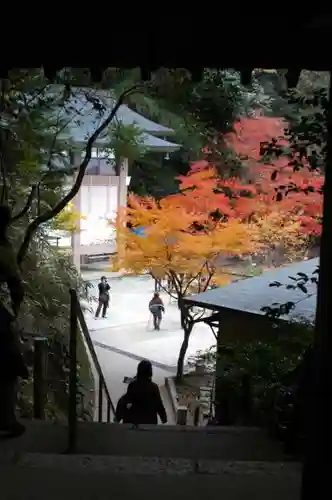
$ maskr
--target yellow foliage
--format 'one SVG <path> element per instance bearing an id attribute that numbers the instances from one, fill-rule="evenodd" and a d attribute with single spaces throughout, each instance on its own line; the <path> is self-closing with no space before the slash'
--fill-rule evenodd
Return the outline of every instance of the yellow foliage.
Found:
<path id="1" fill-rule="evenodd" d="M 209 279 L 212 275 L 214 284 L 221 284 L 229 281 L 225 272 L 218 264 L 218 257 L 245 254 L 253 251 L 257 246 L 257 242 L 251 236 L 251 225 L 234 220 L 227 222 L 219 222 L 213 221 L 207 212 L 201 214 L 193 213 L 178 204 L 164 203 L 159 204 L 151 198 L 140 198 L 132 195 L 129 200 L 130 209 L 119 214 L 117 224 L 118 245 L 122 248 L 113 262 L 114 270 L 125 269 L 136 274 L 148 271 L 156 278 L 167 278 L 171 280 L 178 292 L 183 293 L 188 290 L 189 285 L 198 277 Z M 133 227 L 144 228 L 144 235 L 137 234 L 127 227 L 125 221 Z"/>
<path id="2" fill-rule="evenodd" d="M 79 223 L 80 219 L 84 219 L 85 217 L 81 215 L 79 211 L 75 209 L 74 205 L 71 201 L 54 219 L 55 229 L 60 230 L 68 231 L 72 232 L 77 230 L 79 227 Z"/>
<path id="3" fill-rule="evenodd" d="M 303 233 L 300 220 L 286 212 L 279 211 L 264 214 L 256 218 L 252 223 L 251 233 L 255 241 L 259 242 L 259 249 L 266 253 L 278 249 L 282 250 L 284 257 L 292 259 L 304 253 L 307 247 L 308 237 Z"/>

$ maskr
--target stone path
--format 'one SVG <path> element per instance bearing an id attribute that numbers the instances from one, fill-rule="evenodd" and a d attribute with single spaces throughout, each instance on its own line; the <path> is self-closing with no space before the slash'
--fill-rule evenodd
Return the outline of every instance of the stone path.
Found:
<path id="1" fill-rule="evenodd" d="M 91 313 L 86 313 L 86 321 L 98 355 L 110 392 L 112 399 L 116 402 L 126 390 L 127 385 L 123 383 L 123 378 L 135 375 L 138 362 L 143 359 L 148 359 L 152 362 L 154 370 L 154 380 L 163 388 L 165 377 L 171 376 L 176 373 L 176 362 L 183 336 L 179 321 L 179 312 L 177 306 L 171 302 L 167 295 L 162 294 L 166 309 L 166 313 L 160 331 L 155 332 L 152 327 L 152 319 L 148 309 L 148 303 L 152 296 L 154 289 L 154 281 L 146 275 L 139 277 L 114 277 L 109 279 L 112 288 L 110 308 L 108 318 L 95 320 Z M 213 334 L 207 326 L 201 324 L 196 326 L 192 334 L 188 354 L 192 355 L 198 350 L 210 347 L 215 341 Z M 97 296 L 97 282 L 93 280 L 94 287 L 91 291 L 92 295 Z M 166 406 L 169 406 L 169 402 L 165 401 Z"/>

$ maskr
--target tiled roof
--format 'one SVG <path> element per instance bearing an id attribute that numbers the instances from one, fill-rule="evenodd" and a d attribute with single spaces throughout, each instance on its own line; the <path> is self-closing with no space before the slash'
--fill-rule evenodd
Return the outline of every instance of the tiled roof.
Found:
<path id="1" fill-rule="evenodd" d="M 64 139 L 70 137 L 75 144 L 85 143 L 106 117 L 112 108 L 115 101 L 112 97 L 110 91 L 92 90 L 76 90 L 74 95 L 66 102 L 64 109 L 61 113 L 68 124 L 61 135 Z M 173 130 L 153 122 L 133 111 L 123 104 L 117 112 L 115 119 L 125 125 L 135 125 L 142 130 L 142 142 L 148 149 L 160 152 L 171 152 L 179 149 L 180 145 L 163 139 L 158 136 L 167 137 L 174 134 Z M 88 91 L 90 96 L 97 97 L 101 103 L 106 107 L 98 112 L 91 103 L 85 98 L 85 91 Z M 104 144 L 108 139 L 106 131 L 96 142 L 96 146 Z M 63 92 L 63 88 L 59 86 L 52 86 L 52 92 Z M 70 122 L 70 116 L 74 117 Z"/>
<path id="2" fill-rule="evenodd" d="M 74 122 L 80 122 L 79 128 L 83 128 L 85 133 L 89 131 L 91 134 L 96 127 L 107 115 L 111 110 L 115 104 L 116 100 L 111 91 L 97 89 L 79 88 L 75 88 L 72 92 L 71 96 L 65 104 L 66 112 L 66 116 L 70 117 L 71 113 L 76 115 Z M 174 130 L 154 122 L 148 119 L 136 112 L 132 110 L 126 105 L 121 105 L 118 110 L 116 115 L 116 119 L 125 125 L 136 125 L 145 132 L 155 135 L 164 137 L 174 135 Z M 105 108 L 102 112 L 98 112 L 86 98 L 86 93 L 90 97 L 97 99 Z M 49 92 L 63 94 L 63 86 L 52 86 Z M 82 140 L 86 139 L 82 135 Z"/>
<path id="3" fill-rule="evenodd" d="M 160 139 L 161 138 L 148 134 L 143 134 L 142 137 L 143 143 L 144 145 L 147 149 L 156 151 L 161 152 L 172 152 L 178 150 L 181 146 L 175 143 Z"/>
<path id="4" fill-rule="evenodd" d="M 268 286 L 275 281 L 288 285 L 292 283 L 290 276 L 295 277 L 299 273 L 305 273 L 310 277 L 313 272 L 319 266 L 319 258 L 314 258 L 276 269 L 266 272 L 259 276 L 234 282 L 226 286 L 198 294 L 187 298 L 188 303 L 204 306 L 209 309 L 213 309 L 217 310 L 228 309 L 252 313 L 261 315 L 265 313 L 260 309 L 265 306 L 271 306 L 275 303 L 283 304 L 287 302 L 294 302 L 296 305 L 294 310 L 287 316 L 283 316 L 283 319 L 292 319 L 303 318 L 310 321 L 314 319 L 316 307 L 317 285 L 313 283 L 307 283 L 308 294 L 304 294 L 300 289 L 288 290 L 285 286 L 275 287 Z"/>

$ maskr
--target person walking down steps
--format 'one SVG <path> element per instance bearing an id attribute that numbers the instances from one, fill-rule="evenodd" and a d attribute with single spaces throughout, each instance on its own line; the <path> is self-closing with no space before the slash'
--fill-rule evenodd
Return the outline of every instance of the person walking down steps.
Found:
<path id="1" fill-rule="evenodd" d="M 155 292 L 153 296 L 153 297 L 149 303 L 149 309 L 151 313 L 153 316 L 153 320 L 154 330 L 160 330 L 160 326 L 162 318 L 162 313 L 166 312 L 165 311 L 164 305 L 162 300 L 158 292 Z"/>
<path id="2" fill-rule="evenodd" d="M 151 362 L 147 360 L 143 360 L 138 364 L 136 377 L 128 386 L 127 393 L 120 398 L 117 405 L 115 420 L 117 422 L 130 423 L 135 425 L 158 424 L 158 416 L 163 424 L 167 423 L 167 414 L 163 403 L 158 385 L 152 381 L 153 372 Z"/>
<path id="3" fill-rule="evenodd" d="M 107 278 L 104 276 L 102 276 L 99 284 L 98 285 L 99 297 L 98 302 L 98 306 L 95 313 L 95 318 L 96 320 L 99 316 L 102 309 L 102 317 L 105 318 L 106 316 L 107 310 L 109 306 L 110 298 L 110 286 L 107 281 Z"/>

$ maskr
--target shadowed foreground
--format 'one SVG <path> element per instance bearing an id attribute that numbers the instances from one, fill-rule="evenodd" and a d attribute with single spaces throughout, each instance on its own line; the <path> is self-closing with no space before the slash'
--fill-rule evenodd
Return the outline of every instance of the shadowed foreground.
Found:
<path id="1" fill-rule="evenodd" d="M 77 459 L 70 463 L 50 467 L 50 461 L 38 466 L 38 460 L 32 460 L 30 464 L 4 464 L 0 465 L 2 500 L 56 500 L 60 498 L 64 500 L 104 500 L 110 498 L 126 500 L 137 500 L 138 494 L 148 500 L 190 500 L 194 498 L 215 499 L 216 495 L 227 500 L 238 500 L 248 498 L 255 498 L 255 500 L 299 500 L 300 482 L 300 472 L 298 467 L 288 464 L 283 467 L 266 470 L 263 464 L 253 464 L 248 470 L 248 463 L 243 469 L 240 463 L 227 464 L 223 472 L 207 473 L 184 472 L 181 467 L 176 467 L 176 461 L 170 469 L 168 464 L 172 465 L 171 460 L 166 464 L 166 470 L 161 470 L 161 463 L 156 467 L 152 467 L 153 471 L 149 473 L 147 463 L 144 471 L 130 474 L 128 466 L 122 466 L 123 472 L 114 473 L 111 466 L 104 462 L 103 468 L 90 457 L 63 457 L 67 459 Z M 131 466 L 135 469 L 135 462 Z"/>
<path id="2" fill-rule="evenodd" d="M 27 422 L 28 429 L 25 435 L 15 440 L 0 441 L 0 466 L 1 500 L 76 500 L 105 500 L 111 498 L 125 500 L 137 500 L 138 495 L 146 500 L 184 500 L 198 498 L 210 499 L 221 498 L 232 500 L 251 498 L 258 500 L 298 500 L 300 491 L 300 465 L 290 461 L 284 455 L 279 444 L 271 441 L 262 430 L 254 428 L 211 428 L 182 426 L 145 426 L 135 430 L 128 426 L 115 424 L 79 423 L 78 430 L 77 454 L 66 455 L 68 432 L 67 426 L 44 421 Z"/>

